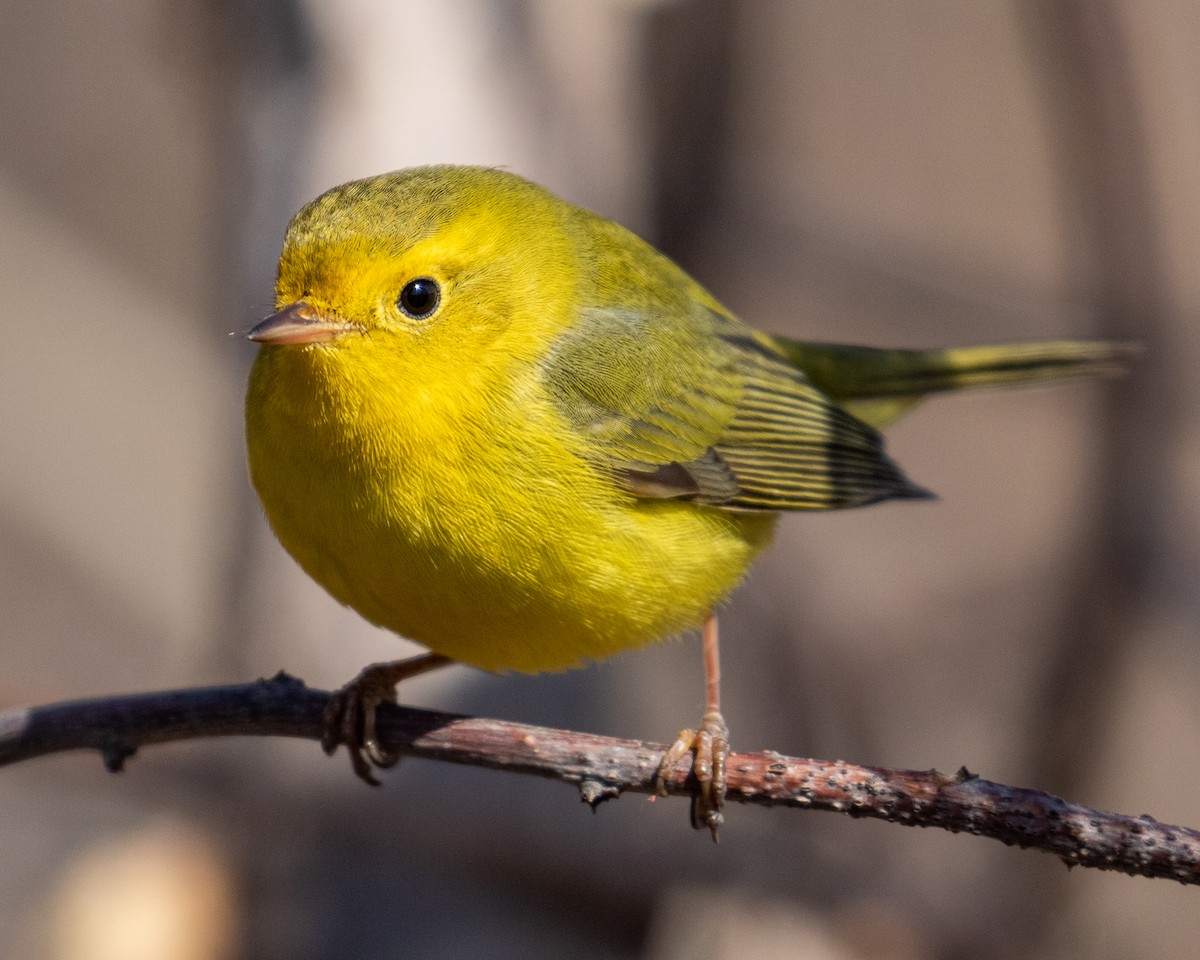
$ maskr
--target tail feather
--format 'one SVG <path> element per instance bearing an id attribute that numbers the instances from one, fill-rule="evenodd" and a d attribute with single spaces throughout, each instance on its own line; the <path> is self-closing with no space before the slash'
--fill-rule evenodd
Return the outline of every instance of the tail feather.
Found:
<path id="1" fill-rule="evenodd" d="M 1056 341 L 927 350 L 883 349 L 796 341 L 774 336 L 771 341 L 801 370 L 817 388 L 858 417 L 879 429 L 889 424 L 930 393 L 953 390 L 1073 378 L 1116 376 L 1126 372 L 1130 358 L 1139 351 L 1136 344 L 1098 341 Z"/>

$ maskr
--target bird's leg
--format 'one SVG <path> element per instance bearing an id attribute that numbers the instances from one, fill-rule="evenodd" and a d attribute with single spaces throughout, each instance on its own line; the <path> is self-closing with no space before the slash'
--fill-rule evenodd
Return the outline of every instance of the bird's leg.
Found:
<path id="1" fill-rule="evenodd" d="M 699 728 L 681 730 L 675 741 L 665 754 L 655 775 L 659 795 L 666 795 L 665 779 L 678 760 L 690 751 L 694 753 L 693 772 L 699 786 L 693 797 L 691 815 L 693 828 L 700 829 L 708 827 L 715 842 L 722 822 L 726 787 L 726 762 L 729 751 L 729 731 L 720 709 L 720 673 L 717 617 L 711 612 L 705 620 L 703 629 L 706 687 L 706 709 Z"/>
<path id="2" fill-rule="evenodd" d="M 322 747 L 331 756 L 340 744 L 346 745 L 355 774 L 370 785 L 378 786 L 379 782 L 372 772 L 372 766 L 383 768 L 392 767 L 399 759 L 397 755 L 383 749 L 378 742 L 376 731 L 376 710 L 384 702 L 397 703 L 397 684 L 403 680 L 428 672 L 454 662 L 441 654 L 428 653 L 406 659 L 370 665 L 364 668 L 355 679 L 346 684 L 332 695 L 325 711 Z"/>

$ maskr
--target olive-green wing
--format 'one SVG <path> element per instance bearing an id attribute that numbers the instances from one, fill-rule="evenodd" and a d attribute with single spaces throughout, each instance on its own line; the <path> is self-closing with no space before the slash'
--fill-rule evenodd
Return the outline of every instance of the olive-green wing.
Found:
<path id="1" fill-rule="evenodd" d="M 888 498 L 925 496 L 884 453 L 881 435 L 824 396 L 767 341 L 734 321 L 699 306 L 686 318 L 653 316 L 631 310 L 587 309 L 553 347 L 543 367 L 546 386 L 573 428 L 586 436 L 589 455 L 634 497 L 684 499 L 719 508 L 756 510 L 831 509 L 865 504 Z"/>

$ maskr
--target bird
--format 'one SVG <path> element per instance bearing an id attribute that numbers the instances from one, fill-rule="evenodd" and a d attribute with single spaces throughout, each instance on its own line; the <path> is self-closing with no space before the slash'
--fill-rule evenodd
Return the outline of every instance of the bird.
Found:
<path id="1" fill-rule="evenodd" d="M 323 743 L 329 754 L 345 743 L 355 772 L 367 782 L 397 758 L 378 743 L 375 711 L 396 698 L 399 680 L 456 662 L 495 672 L 537 673 L 571 668 L 700 629 L 705 659 L 705 709 L 699 725 L 680 731 L 654 774 L 659 792 L 679 760 L 692 754 L 692 824 L 717 836 L 723 819 L 729 732 L 721 707 L 717 612 L 771 539 L 779 514 L 931 498 L 888 455 L 880 431 L 929 394 L 972 387 L 1120 373 L 1131 348 L 1123 343 L 1078 340 L 937 349 L 887 349 L 792 340 L 748 327 L 668 257 L 628 230 L 504 169 L 442 165 L 396 171 L 339 185 L 302 207 L 287 227 L 277 272 L 274 312 L 246 333 L 259 347 L 249 379 L 244 412 L 249 473 L 271 527 L 283 547 L 318 584 L 367 620 L 424 645 L 429 654 L 366 668 L 331 698 Z"/>

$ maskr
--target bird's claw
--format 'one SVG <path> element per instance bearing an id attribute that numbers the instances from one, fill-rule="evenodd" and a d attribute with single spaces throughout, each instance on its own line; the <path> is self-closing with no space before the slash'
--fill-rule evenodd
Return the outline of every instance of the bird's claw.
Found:
<path id="1" fill-rule="evenodd" d="M 383 748 L 378 740 L 376 723 L 379 704 L 398 702 L 394 664 L 382 663 L 368 666 L 355 678 L 332 695 L 324 713 L 324 727 L 321 744 L 326 754 L 333 755 L 340 743 L 346 746 L 355 775 L 370 785 L 377 786 L 381 783 L 372 771 L 376 768 L 384 769 L 394 766 L 399 761 L 399 755 Z"/>
<path id="2" fill-rule="evenodd" d="M 709 829 L 714 840 L 718 840 L 719 829 L 724 820 L 723 813 L 726 790 L 726 763 L 729 751 L 729 731 L 721 713 L 711 709 L 704 716 L 698 729 L 682 729 L 674 742 L 664 755 L 655 776 L 655 785 L 659 796 L 667 796 L 666 780 L 677 762 L 687 753 L 694 753 L 692 772 L 698 786 L 692 796 L 691 821 L 695 829 Z"/>

